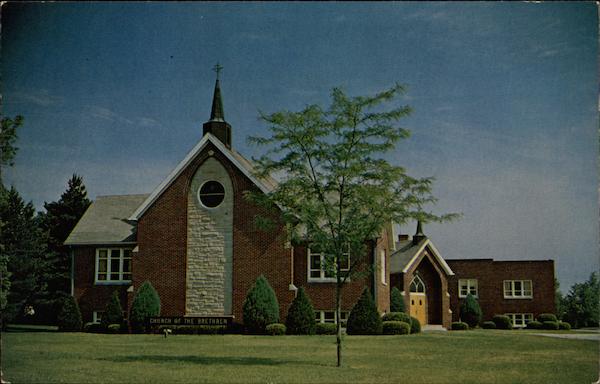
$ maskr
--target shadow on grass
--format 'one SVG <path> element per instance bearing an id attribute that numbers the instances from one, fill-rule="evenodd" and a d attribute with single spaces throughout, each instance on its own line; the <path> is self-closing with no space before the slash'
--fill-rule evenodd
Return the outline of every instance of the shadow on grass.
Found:
<path id="1" fill-rule="evenodd" d="M 208 365 L 267 365 L 271 366 L 291 363 L 292 361 L 279 360 L 267 358 L 251 357 L 207 356 L 185 355 L 129 355 L 125 356 L 116 356 L 108 358 L 102 358 L 97 360 L 109 361 L 116 363 L 141 362 L 158 363 L 182 363 L 182 362 L 195 364 Z"/>
<path id="2" fill-rule="evenodd" d="M 17 324 L 10 324 L 1 332 L 24 332 L 28 333 L 35 332 L 58 332 L 58 327 L 56 326 L 39 325 Z"/>

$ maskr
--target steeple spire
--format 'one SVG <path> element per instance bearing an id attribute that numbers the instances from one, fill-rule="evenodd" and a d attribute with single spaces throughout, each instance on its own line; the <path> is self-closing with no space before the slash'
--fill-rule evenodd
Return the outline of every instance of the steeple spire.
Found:
<path id="1" fill-rule="evenodd" d="M 417 223 L 417 227 L 416 232 L 413 237 L 413 244 L 418 244 L 421 240 L 426 238 L 428 236 L 424 235 L 422 228 L 422 224 L 421 220 L 418 220 Z"/>
<path id="2" fill-rule="evenodd" d="M 215 84 L 210 119 L 203 126 L 203 134 L 211 133 L 224 143 L 229 148 L 231 148 L 231 126 L 225 121 L 220 86 L 219 75 L 223 68 L 218 62 L 213 68 L 217 75 Z"/>

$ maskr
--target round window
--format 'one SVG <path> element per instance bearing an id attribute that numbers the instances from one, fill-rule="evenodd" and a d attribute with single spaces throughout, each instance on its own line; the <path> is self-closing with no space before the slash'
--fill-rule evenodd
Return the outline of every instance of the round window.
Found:
<path id="1" fill-rule="evenodd" d="M 208 181 L 203 184 L 199 190 L 198 195 L 200 201 L 205 207 L 212 208 L 219 206 L 224 199 L 225 192 L 223 185 L 216 181 Z"/>

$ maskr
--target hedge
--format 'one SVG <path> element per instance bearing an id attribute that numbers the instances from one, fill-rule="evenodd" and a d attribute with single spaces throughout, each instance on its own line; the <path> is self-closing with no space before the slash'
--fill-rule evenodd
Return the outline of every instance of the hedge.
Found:
<path id="1" fill-rule="evenodd" d="M 315 315 L 312 303 L 302 287 L 297 290 L 297 295 L 289 308 L 286 320 L 286 328 L 288 334 L 305 335 L 311 335 L 315 333 Z"/>
<path id="2" fill-rule="evenodd" d="M 496 329 L 496 324 L 492 321 L 486 321 L 482 323 L 482 328 L 487 329 Z"/>
<path id="3" fill-rule="evenodd" d="M 411 327 L 411 329 L 410 333 L 412 334 L 421 332 L 421 325 L 418 319 L 414 317 L 410 317 L 411 323 L 410 321 Z"/>
<path id="4" fill-rule="evenodd" d="M 256 280 L 254 285 L 248 292 L 243 305 L 243 320 L 245 328 L 251 333 L 265 333 L 267 325 L 279 322 L 279 305 L 274 291 L 265 277 L 261 274 Z"/>
<path id="5" fill-rule="evenodd" d="M 559 323 L 556 321 L 544 321 L 542 324 L 542 329 L 547 330 L 558 330 L 559 328 Z"/>
<path id="6" fill-rule="evenodd" d="M 400 321 L 383 321 L 382 326 L 383 334 L 388 335 L 402 335 L 410 333 L 410 324 L 406 322 Z"/>
<path id="7" fill-rule="evenodd" d="M 537 321 L 538 321 L 542 323 L 549 321 L 552 322 L 558 322 L 558 321 L 557 317 L 553 314 L 549 313 L 543 313 L 539 315 L 538 314 Z"/>
<path id="8" fill-rule="evenodd" d="M 567 322 L 560 321 L 559 324 L 559 329 L 562 330 L 571 330 L 571 325 Z"/>
<path id="9" fill-rule="evenodd" d="M 166 329 L 170 329 L 172 334 L 188 335 L 207 334 L 223 334 L 227 332 L 227 327 L 223 325 L 182 325 L 178 326 L 159 326 L 156 333 L 163 334 Z"/>
<path id="10" fill-rule="evenodd" d="M 98 333 L 102 332 L 102 328 L 100 324 L 100 323 L 89 322 L 84 325 L 83 330 L 84 332 L 93 333 Z"/>
<path id="11" fill-rule="evenodd" d="M 110 324 L 106 327 L 106 331 L 109 333 L 111 333 L 116 334 L 121 333 L 122 327 L 120 323 L 118 324 Z"/>
<path id="12" fill-rule="evenodd" d="M 397 321 L 404 322 L 410 324 L 410 316 L 407 314 L 403 312 L 390 312 L 385 314 L 384 314 L 382 319 L 384 322 L 389 321 Z"/>
<path id="13" fill-rule="evenodd" d="M 315 331 L 317 335 L 335 335 L 337 332 L 337 325 L 333 323 L 316 323 L 315 327 Z"/>
<path id="14" fill-rule="evenodd" d="M 286 333 L 286 327 L 284 324 L 278 323 L 274 323 L 266 326 L 266 332 L 267 334 L 275 336 L 280 335 L 285 335 Z"/>
<path id="15" fill-rule="evenodd" d="M 493 317 L 493 321 L 496 325 L 496 329 L 504 329 L 508 330 L 512 329 L 512 323 L 509 317 L 504 315 L 496 315 Z"/>
<path id="16" fill-rule="evenodd" d="M 467 330 L 469 329 L 469 325 L 467 323 L 463 322 L 452 322 L 451 325 L 451 330 Z"/>
<path id="17" fill-rule="evenodd" d="M 528 329 L 542 329 L 542 325 L 543 325 L 541 322 L 537 321 L 534 320 L 529 322 L 526 327 Z"/>
<path id="18" fill-rule="evenodd" d="M 382 330 L 382 320 L 379 314 L 375 303 L 368 288 L 365 288 L 360 298 L 351 311 L 347 321 L 347 334 L 352 335 L 370 335 L 381 334 Z"/>

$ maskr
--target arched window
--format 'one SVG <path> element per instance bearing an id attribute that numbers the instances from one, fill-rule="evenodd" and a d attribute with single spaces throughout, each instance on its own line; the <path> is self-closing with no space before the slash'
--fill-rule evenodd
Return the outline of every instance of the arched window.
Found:
<path id="1" fill-rule="evenodd" d="M 417 293 L 425 293 L 425 286 L 421 278 L 417 275 L 415 275 L 410 285 L 410 292 Z"/>

